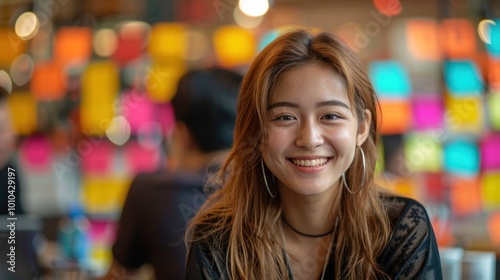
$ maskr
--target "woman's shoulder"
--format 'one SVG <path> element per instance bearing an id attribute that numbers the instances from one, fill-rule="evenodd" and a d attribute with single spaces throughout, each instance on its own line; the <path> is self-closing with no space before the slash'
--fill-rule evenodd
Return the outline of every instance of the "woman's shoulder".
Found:
<path id="1" fill-rule="evenodd" d="M 395 226 L 399 222 L 410 223 L 415 225 L 423 223 L 424 224 L 428 224 L 429 222 L 427 211 L 424 205 L 415 199 L 396 195 L 382 195 L 381 198 L 386 210 L 392 225 Z"/>

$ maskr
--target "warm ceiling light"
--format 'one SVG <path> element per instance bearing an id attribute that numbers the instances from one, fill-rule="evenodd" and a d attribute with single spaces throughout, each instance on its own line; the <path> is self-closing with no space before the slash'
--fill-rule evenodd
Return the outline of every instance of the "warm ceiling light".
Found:
<path id="1" fill-rule="evenodd" d="M 34 13 L 30 12 L 26 12 L 22 14 L 21 14 L 16 21 L 15 26 L 15 31 L 16 33 L 19 37 L 20 38 L 24 40 L 28 40 L 32 38 L 37 34 L 40 24 L 38 18 Z"/>
<path id="2" fill-rule="evenodd" d="M 239 3 L 239 9 L 245 14 L 249 16 L 256 17 L 264 15 L 268 11 L 269 7 L 269 3 L 268 0 L 240 0 Z"/>

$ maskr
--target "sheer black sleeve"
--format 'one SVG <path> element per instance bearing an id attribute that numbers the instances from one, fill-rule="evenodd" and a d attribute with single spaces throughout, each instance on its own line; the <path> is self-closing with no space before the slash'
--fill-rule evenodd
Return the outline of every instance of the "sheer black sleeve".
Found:
<path id="1" fill-rule="evenodd" d="M 205 242 L 193 242 L 190 247 L 188 255 L 185 278 L 187 280 L 213 280 L 211 279 L 229 280 L 226 268 L 225 258 L 221 256 L 220 252 L 215 252 L 209 244 Z"/>
<path id="2" fill-rule="evenodd" d="M 413 199 L 398 197 L 386 198 L 390 206 L 389 211 L 393 227 L 393 231 L 390 240 L 388 244 L 378 259 L 380 264 L 392 279 L 423 279 L 427 280 L 438 279 L 443 279 L 442 274 L 438 248 L 435 237 L 429 218 L 425 209 L 422 205 Z"/>

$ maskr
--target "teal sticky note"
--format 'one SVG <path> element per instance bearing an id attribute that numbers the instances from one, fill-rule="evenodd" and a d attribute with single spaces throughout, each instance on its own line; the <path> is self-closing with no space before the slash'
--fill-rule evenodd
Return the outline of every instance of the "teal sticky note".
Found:
<path id="1" fill-rule="evenodd" d="M 436 137 L 424 134 L 409 134 L 406 136 L 404 148 L 406 163 L 409 169 L 415 172 L 439 172 L 442 168 L 442 153 L 443 155 L 441 141 Z"/>
<path id="2" fill-rule="evenodd" d="M 479 149 L 477 143 L 467 140 L 456 140 L 445 145 L 444 150 L 444 163 L 445 171 L 451 174 L 465 176 L 474 176 L 478 175 L 480 166 L 480 158 Z"/>
<path id="3" fill-rule="evenodd" d="M 375 90 L 378 95 L 382 98 L 393 98 L 404 99 L 409 97 L 411 92 L 411 85 L 409 76 L 406 70 L 400 62 L 389 60 L 387 61 L 375 61 L 370 64 L 369 69 L 369 74 Z"/>
<path id="4" fill-rule="evenodd" d="M 280 33 L 279 32 L 275 30 L 271 30 L 271 31 L 264 33 L 263 35 L 260 39 L 258 46 L 258 50 L 259 52 L 278 37 Z"/>
<path id="5" fill-rule="evenodd" d="M 492 20 L 496 23 L 489 26 L 490 30 L 489 34 L 486 34 L 488 35 L 490 40 L 490 44 L 485 44 L 486 50 L 490 56 L 497 58 L 500 58 L 500 18 L 497 18 Z"/>
<path id="6" fill-rule="evenodd" d="M 473 61 L 465 60 L 456 60 L 452 61 L 446 61 L 444 64 L 444 74 L 445 84 L 447 88 L 451 95 L 458 97 L 463 97 L 473 95 L 479 95 L 483 92 L 484 88 L 484 84 L 479 70 L 476 65 Z"/>

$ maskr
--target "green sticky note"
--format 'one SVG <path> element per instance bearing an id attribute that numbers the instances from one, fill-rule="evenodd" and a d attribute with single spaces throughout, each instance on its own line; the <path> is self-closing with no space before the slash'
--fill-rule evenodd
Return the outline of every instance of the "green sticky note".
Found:
<path id="1" fill-rule="evenodd" d="M 442 168 L 442 147 L 441 142 L 437 138 L 427 134 L 408 134 L 405 140 L 404 151 L 406 163 L 409 169 L 413 172 L 439 172 Z"/>
<path id="2" fill-rule="evenodd" d="M 491 125 L 494 130 L 500 130 L 500 93 L 494 93 L 489 95 L 487 99 L 488 115 L 490 122 Z"/>

